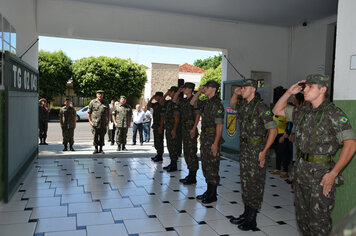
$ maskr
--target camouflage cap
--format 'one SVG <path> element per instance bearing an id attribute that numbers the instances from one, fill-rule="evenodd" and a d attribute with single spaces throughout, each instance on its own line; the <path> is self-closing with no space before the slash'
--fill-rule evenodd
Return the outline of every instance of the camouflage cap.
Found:
<path id="1" fill-rule="evenodd" d="M 325 75 L 319 74 L 311 74 L 313 75 L 309 75 L 306 77 L 306 81 L 305 84 L 317 84 L 328 87 L 329 85 L 329 77 Z"/>
<path id="2" fill-rule="evenodd" d="M 97 90 L 96 93 L 104 93 L 104 91 L 102 90 Z"/>
<path id="3" fill-rule="evenodd" d="M 126 96 L 122 95 L 121 94 L 120 99 L 122 98 L 126 99 Z"/>
<path id="4" fill-rule="evenodd" d="M 170 86 L 172 87 L 168 90 L 171 91 L 177 92 L 178 91 L 178 87 L 176 86 Z"/>
<path id="5" fill-rule="evenodd" d="M 159 91 L 157 91 L 154 96 L 158 96 L 163 97 L 163 92 Z"/>
<path id="6" fill-rule="evenodd" d="M 217 88 L 217 90 L 220 86 L 221 85 L 217 82 L 213 80 L 208 81 L 204 86 L 207 87 Z"/>
<path id="7" fill-rule="evenodd" d="M 251 79 L 248 79 L 244 80 L 240 86 L 243 87 L 249 87 L 247 86 L 253 87 L 257 89 L 258 85 L 258 82 L 255 80 Z"/>
<path id="8" fill-rule="evenodd" d="M 186 82 L 183 86 L 183 88 L 189 88 L 194 90 L 195 86 L 195 84 L 190 82 Z"/>

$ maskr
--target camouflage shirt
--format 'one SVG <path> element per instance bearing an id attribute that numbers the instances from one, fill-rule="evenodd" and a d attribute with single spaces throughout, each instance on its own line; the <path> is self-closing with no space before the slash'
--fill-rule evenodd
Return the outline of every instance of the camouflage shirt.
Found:
<path id="1" fill-rule="evenodd" d="M 265 137 L 267 129 L 277 128 L 277 124 L 273 119 L 272 113 L 265 103 L 264 104 L 260 98 L 254 97 L 248 104 L 246 99 L 239 99 L 231 108 L 237 111 L 237 118 L 239 122 L 240 128 L 240 138 L 254 138 Z"/>
<path id="2" fill-rule="evenodd" d="M 74 108 L 69 106 L 69 107 L 64 106 L 60 108 L 60 110 L 59 115 L 62 120 L 62 127 L 65 128 L 69 129 L 74 128 L 75 121 L 73 120 L 76 119 L 76 112 Z"/>
<path id="3" fill-rule="evenodd" d="M 112 113 L 115 117 L 117 125 L 117 127 L 124 128 L 125 128 L 129 127 L 131 120 L 132 113 L 132 109 L 130 105 L 126 104 L 124 105 L 120 104 L 118 105 L 117 105 Z"/>
<path id="4" fill-rule="evenodd" d="M 164 117 L 164 121 L 165 127 L 167 129 L 173 129 L 175 121 L 175 102 L 174 104 L 172 100 L 167 100 L 169 101 L 166 101 L 161 111 L 161 115 L 165 116 Z"/>
<path id="5" fill-rule="evenodd" d="M 160 125 L 161 115 L 162 105 L 158 102 L 154 103 L 151 103 L 149 107 L 148 105 L 148 109 L 152 108 L 153 110 L 153 116 L 152 114 L 153 119 L 153 123 L 152 127 L 154 128 L 158 128 Z"/>
<path id="6" fill-rule="evenodd" d="M 288 121 L 292 121 L 295 126 L 295 142 L 298 149 L 305 153 L 316 155 L 334 155 L 341 146 L 344 140 L 356 139 L 355 133 L 352 129 L 350 122 L 348 118 L 343 111 L 332 103 L 324 102 L 318 108 L 313 108 L 310 103 L 299 107 L 287 106 L 285 110 L 286 117 Z"/>
<path id="7" fill-rule="evenodd" d="M 109 103 L 104 99 L 103 98 L 101 102 L 96 98 L 91 101 L 88 108 L 88 114 L 91 114 L 92 124 L 93 122 L 93 127 L 100 128 L 105 128 L 108 121 L 107 119 L 108 119 L 107 115 L 110 108 L 109 107 Z"/>
<path id="8" fill-rule="evenodd" d="M 214 129 L 216 128 L 216 124 L 223 124 L 224 122 L 224 108 L 219 97 L 215 95 L 215 96 L 210 99 L 203 100 L 199 100 L 195 103 L 194 107 L 198 110 L 195 112 L 201 114 L 202 119 L 201 122 L 202 128 L 202 132 L 205 132 L 205 129 L 209 129 L 213 128 Z"/>
<path id="9" fill-rule="evenodd" d="M 185 127 L 193 127 L 195 122 L 195 117 L 196 115 L 194 106 L 190 105 L 191 99 L 192 101 L 193 96 L 192 95 L 189 99 L 187 98 L 179 98 L 176 103 L 175 105 L 175 109 L 174 114 L 180 116 L 180 120 L 182 121 L 182 125 Z"/>

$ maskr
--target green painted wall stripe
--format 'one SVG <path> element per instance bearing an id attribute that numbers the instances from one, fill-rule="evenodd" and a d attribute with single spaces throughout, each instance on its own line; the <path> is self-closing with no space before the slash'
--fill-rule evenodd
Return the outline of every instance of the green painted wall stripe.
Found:
<path id="1" fill-rule="evenodd" d="M 338 187 L 337 187 L 335 207 L 332 213 L 333 223 L 334 225 L 346 215 L 350 210 L 356 206 L 356 200 L 355 195 L 356 197 L 356 156 L 355 154 L 350 162 L 342 172 L 344 179 L 344 184 Z M 335 105 L 341 108 L 347 115 L 351 123 L 353 129 L 356 133 L 356 100 L 334 100 Z M 338 158 L 340 150 L 337 155 Z"/>

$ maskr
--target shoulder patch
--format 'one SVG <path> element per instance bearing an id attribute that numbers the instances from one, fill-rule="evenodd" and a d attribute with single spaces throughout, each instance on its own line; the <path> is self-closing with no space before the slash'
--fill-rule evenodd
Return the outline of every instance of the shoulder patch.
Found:
<path id="1" fill-rule="evenodd" d="M 340 123 L 345 124 L 349 122 L 349 119 L 345 116 L 340 116 L 338 119 Z"/>
<path id="2" fill-rule="evenodd" d="M 267 110 L 267 112 L 266 110 L 264 114 L 267 116 L 269 116 L 273 113 L 269 110 Z"/>
<path id="3" fill-rule="evenodd" d="M 218 114 L 222 114 L 223 112 L 223 110 L 221 109 L 219 109 L 217 110 Z"/>

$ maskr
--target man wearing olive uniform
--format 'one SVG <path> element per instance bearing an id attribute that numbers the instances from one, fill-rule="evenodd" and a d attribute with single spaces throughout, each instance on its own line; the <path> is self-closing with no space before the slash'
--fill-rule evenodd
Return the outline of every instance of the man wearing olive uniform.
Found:
<path id="1" fill-rule="evenodd" d="M 203 173 L 207 184 L 207 190 L 202 195 L 198 195 L 196 199 L 202 200 L 202 203 L 209 203 L 217 201 L 217 187 L 220 181 L 219 173 L 220 157 L 219 149 L 221 144 L 223 143 L 222 132 L 224 120 L 224 108 L 219 97 L 218 98 L 217 92 L 220 85 L 215 81 L 208 81 L 194 96 L 190 103 L 192 105 L 197 109 L 201 116 L 201 134 L 200 138 L 201 144 L 200 148 Z M 208 99 L 202 101 L 198 100 L 201 93 L 203 93 L 208 96 Z M 198 123 L 199 119 L 195 119 L 195 127 Z"/>
<path id="2" fill-rule="evenodd" d="M 112 118 L 114 123 L 116 127 L 116 142 L 118 146 L 117 151 L 121 151 L 121 150 L 125 151 L 127 150 L 125 146 L 127 141 L 127 136 L 129 125 L 130 127 L 132 113 L 132 109 L 130 105 L 126 104 L 126 97 L 121 95 L 120 99 L 120 103 L 119 105 L 115 107 L 114 111 L 112 113 Z"/>
<path id="3" fill-rule="evenodd" d="M 96 93 L 97 98 L 91 101 L 88 108 L 88 118 L 89 122 L 92 127 L 92 132 L 94 136 L 93 144 L 95 147 L 93 154 L 101 153 L 104 154 L 104 152 L 102 148 L 105 144 L 104 140 L 106 132 L 106 128 L 109 122 L 110 111 L 109 104 L 103 97 L 104 97 L 104 91 L 99 89 Z"/>
<path id="4" fill-rule="evenodd" d="M 193 97 L 192 92 L 194 91 L 195 85 L 194 83 L 187 82 L 180 88 L 173 98 L 173 102 L 176 103 L 175 108 L 175 114 L 179 116 L 179 119 L 182 125 L 181 133 L 182 135 L 184 156 L 187 166 L 189 170 L 189 174 L 185 178 L 178 180 L 182 183 L 188 185 L 196 183 L 196 174 L 199 167 L 199 163 L 197 155 L 197 140 L 198 134 L 197 127 L 194 125 L 197 118 L 199 120 L 200 116 L 195 110 L 193 105 L 189 104 Z M 186 98 L 178 98 L 178 97 L 182 91 L 186 96 Z"/>
<path id="5" fill-rule="evenodd" d="M 268 150 L 273 143 L 277 134 L 277 126 L 270 109 L 262 101 L 258 96 L 256 98 L 257 80 L 247 79 L 240 86 L 236 88 L 230 102 L 230 106 L 237 111 L 237 117 L 240 127 L 240 154 L 239 158 L 240 164 L 240 176 L 242 191 L 242 197 L 244 204 L 244 213 L 237 218 L 231 217 L 230 222 L 234 224 L 239 224 L 238 228 L 245 231 L 254 229 L 257 225 L 256 220 L 257 212 L 261 207 L 263 199 L 266 172 L 265 159 Z M 238 98 L 240 94 L 242 97 Z"/>
<path id="6" fill-rule="evenodd" d="M 48 127 L 49 115 L 50 111 L 48 107 L 47 102 L 45 98 L 43 98 L 39 100 L 39 132 L 40 144 L 38 145 L 48 145 L 46 142 Z"/>
<path id="7" fill-rule="evenodd" d="M 277 115 L 284 116 L 295 125 L 295 141 L 297 148 L 297 160 L 295 164 L 295 171 L 294 176 L 296 217 L 299 228 L 303 235 L 313 236 L 318 235 L 324 236 L 329 235 L 332 228 L 332 224 L 331 213 L 334 206 L 335 198 L 335 189 L 336 185 L 344 183 L 340 171 L 348 164 L 356 150 L 356 136 L 351 126 L 349 119 L 343 111 L 332 103 L 329 103 L 326 98 L 329 82 L 328 76 L 317 74 L 307 76 L 306 80 L 301 81 L 291 86 L 279 100 L 272 111 Z M 297 107 L 287 105 L 288 100 L 291 95 L 299 93 L 303 89 L 302 85 L 305 85 L 304 94 L 304 98 L 307 103 Z M 342 147 L 339 157 L 336 163 L 332 162 L 337 150 Z"/>
<path id="8" fill-rule="evenodd" d="M 153 108 L 153 113 L 152 118 L 153 116 L 153 122 L 152 126 L 154 138 L 154 146 L 156 150 L 157 154 L 156 156 L 151 158 L 153 161 L 158 162 L 163 160 L 162 156 L 164 151 L 164 139 L 163 130 L 160 130 L 161 120 L 161 115 L 162 105 L 158 102 L 162 99 L 163 95 L 163 92 L 157 91 L 152 97 L 149 101 L 147 105 L 147 109 Z M 153 104 L 152 102 L 153 100 L 157 101 Z"/>
<path id="9" fill-rule="evenodd" d="M 64 147 L 63 151 L 67 151 L 68 150 L 67 146 L 69 142 L 70 147 L 70 151 L 74 151 L 73 145 L 74 143 L 74 130 L 76 127 L 76 113 L 75 109 L 71 106 L 70 105 L 70 100 L 68 97 L 65 102 L 65 106 L 61 107 L 59 114 L 59 117 L 60 125 L 62 129 L 63 143 Z"/>

